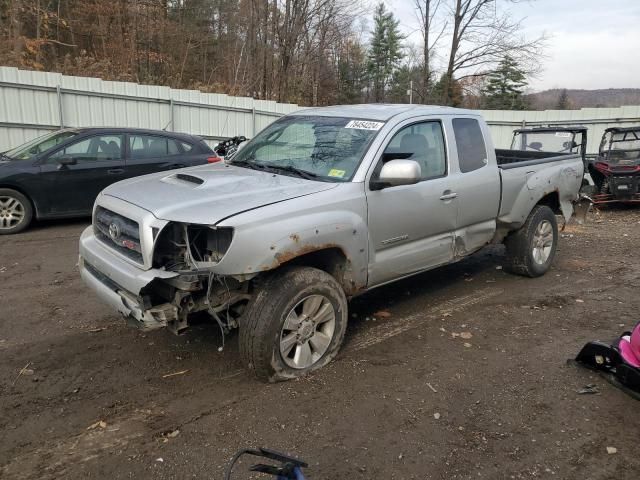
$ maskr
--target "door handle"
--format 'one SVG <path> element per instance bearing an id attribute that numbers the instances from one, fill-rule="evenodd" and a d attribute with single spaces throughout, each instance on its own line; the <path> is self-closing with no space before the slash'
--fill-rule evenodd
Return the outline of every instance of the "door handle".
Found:
<path id="1" fill-rule="evenodd" d="M 183 164 L 173 164 L 169 167 L 172 169 L 175 169 L 184 168 L 187 166 Z"/>
<path id="2" fill-rule="evenodd" d="M 111 169 L 106 172 L 111 175 L 116 175 L 124 173 L 124 169 L 120 168 L 115 168 L 117 169 Z"/>
<path id="3" fill-rule="evenodd" d="M 440 200 L 441 200 L 445 201 L 454 199 L 457 197 L 457 193 L 453 192 L 452 192 L 449 190 L 445 190 L 440 198 Z"/>

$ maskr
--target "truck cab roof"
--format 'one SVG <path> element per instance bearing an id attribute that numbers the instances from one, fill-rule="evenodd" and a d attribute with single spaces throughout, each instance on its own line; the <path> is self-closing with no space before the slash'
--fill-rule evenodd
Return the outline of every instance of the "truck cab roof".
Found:
<path id="1" fill-rule="evenodd" d="M 404 114 L 408 116 L 445 115 L 470 115 L 479 116 L 478 112 L 470 110 L 434 105 L 402 104 L 360 104 L 358 105 L 349 105 L 309 108 L 299 110 L 289 115 L 308 116 L 351 117 L 359 119 L 364 119 L 381 121 L 385 122 L 394 117 Z"/>

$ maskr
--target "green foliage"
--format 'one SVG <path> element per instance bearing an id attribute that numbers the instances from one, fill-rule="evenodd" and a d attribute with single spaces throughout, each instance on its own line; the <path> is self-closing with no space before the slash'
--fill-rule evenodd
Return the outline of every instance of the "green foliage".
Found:
<path id="1" fill-rule="evenodd" d="M 343 52 L 338 61 L 338 90 L 336 98 L 337 104 L 347 104 L 360 103 L 362 98 L 363 92 L 366 88 L 367 74 L 366 51 L 359 43 L 353 42 L 347 42 Z"/>
<path id="2" fill-rule="evenodd" d="M 374 15 L 374 30 L 372 33 L 371 43 L 368 55 L 368 71 L 373 87 L 373 99 L 377 102 L 385 101 L 387 88 L 391 80 L 394 73 L 399 66 L 402 58 L 402 43 L 403 37 L 400 33 L 399 28 L 399 21 L 396 20 L 392 12 L 387 12 L 382 1 L 376 8 Z"/>
<path id="3" fill-rule="evenodd" d="M 459 107 L 464 105 L 464 96 L 462 88 L 459 83 L 459 82 L 454 79 L 449 82 L 448 91 L 448 95 L 445 95 L 445 91 L 447 83 L 446 73 L 443 73 L 440 78 L 435 84 L 431 92 L 432 99 L 448 99 L 447 104 L 448 106 Z"/>
<path id="4" fill-rule="evenodd" d="M 514 59 L 509 56 L 505 56 L 496 69 L 487 76 L 487 82 L 483 92 L 485 108 L 490 109 L 521 110 L 527 108 L 527 104 L 523 94 L 524 90 L 528 84 L 525 73 Z"/>

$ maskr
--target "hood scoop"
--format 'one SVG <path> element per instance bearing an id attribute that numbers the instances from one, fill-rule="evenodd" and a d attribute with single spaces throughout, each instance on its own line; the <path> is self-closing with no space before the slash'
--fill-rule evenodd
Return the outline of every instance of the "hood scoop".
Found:
<path id="1" fill-rule="evenodd" d="M 185 173 L 177 173 L 177 174 L 166 177 L 161 181 L 168 183 L 179 185 L 185 183 L 190 184 L 195 187 L 203 184 L 206 182 L 203 178 L 193 175 Z"/>

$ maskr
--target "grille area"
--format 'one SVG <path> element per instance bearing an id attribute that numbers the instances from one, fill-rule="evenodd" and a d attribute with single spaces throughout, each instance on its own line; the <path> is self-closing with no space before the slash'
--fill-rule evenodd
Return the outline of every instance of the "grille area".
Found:
<path id="1" fill-rule="evenodd" d="M 143 263 L 142 251 L 140 241 L 140 235 L 138 223 L 123 216 L 102 207 L 97 206 L 93 226 L 96 237 L 101 241 L 110 247 L 129 258 L 139 263 Z"/>

